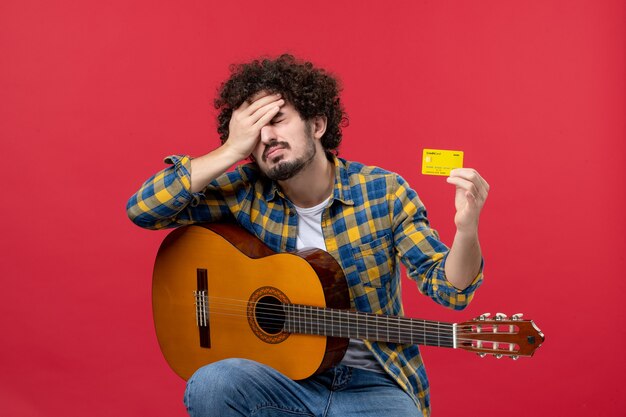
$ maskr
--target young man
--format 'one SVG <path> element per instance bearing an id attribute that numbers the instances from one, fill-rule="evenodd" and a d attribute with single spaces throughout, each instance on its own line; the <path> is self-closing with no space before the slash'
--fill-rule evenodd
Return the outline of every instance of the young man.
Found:
<path id="1" fill-rule="evenodd" d="M 478 219 L 490 187 L 474 169 L 454 169 L 447 181 L 455 186 L 456 234 L 450 250 L 439 241 L 437 233 L 429 227 L 426 211 L 415 193 L 398 174 L 337 158 L 334 152 L 341 142 L 341 126 L 345 120 L 336 80 L 324 71 L 286 54 L 278 58 L 255 61 L 235 67 L 229 80 L 223 84 L 216 102 L 222 146 L 200 157 L 172 156 L 165 160 L 173 165 L 147 180 L 127 205 L 129 217 L 140 227 L 156 229 L 209 221 L 235 220 L 277 252 L 292 251 L 308 246 L 327 250 L 343 268 L 350 291 L 352 307 L 360 311 L 402 316 L 399 259 L 407 268 L 408 276 L 416 281 L 420 292 L 449 308 L 462 309 L 469 303 L 482 280 L 482 258 L 478 238 Z M 302 381 L 293 381 L 264 365 L 244 359 L 225 360 L 200 368 L 188 381 L 184 399 L 190 416 L 429 416 L 430 408 L 428 383 L 418 346 L 352 340 L 340 365 Z M 248 158 L 252 161 L 227 174 L 226 169 Z"/>

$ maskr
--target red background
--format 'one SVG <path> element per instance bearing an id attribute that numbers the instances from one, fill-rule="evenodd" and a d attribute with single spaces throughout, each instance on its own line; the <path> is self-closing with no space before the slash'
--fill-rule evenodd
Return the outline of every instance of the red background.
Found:
<path id="1" fill-rule="evenodd" d="M 484 312 L 526 313 L 546 333 L 546 342 L 532 359 L 481 359 L 467 352 L 428 348 L 423 350 L 431 381 L 434 416 L 624 415 L 626 408 L 623 384 L 625 323 L 622 301 L 624 292 L 625 128 L 625 6 L 623 1 L 353 1 L 281 2 L 203 1 L 66 1 L 4 0 L 0 6 L 0 133 L 5 171 L 2 212 L 0 319 L 0 413 L 9 416 L 183 416 L 183 382 L 168 368 L 159 351 L 152 326 L 150 298 L 151 270 L 156 251 L 165 232 L 147 232 L 132 225 L 125 216 L 125 201 L 152 172 L 162 168 L 161 158 L 172 153 L 200 154 L 218 145 L 211 102 L 217 86 L 228 74 L 228 65 L 263 54 L 296 53 L 340 75 L 351 122 L 345 133 L 341 156 L 400 172 L 420 194 L 445 242 L 453 237 L 453 190 L 442 177 L 422 177 L 420 159 L 423 147 L 465 150 L 467 166 L 476 167 L 493 186 L 481 221 L 481 240 L 486 260 L 486 281 L 471 306 L 464 312 L 450 312 L 419 296 L 411 282 L 404 285 L 407 314 L 427 319 L 463 321 Z"/>

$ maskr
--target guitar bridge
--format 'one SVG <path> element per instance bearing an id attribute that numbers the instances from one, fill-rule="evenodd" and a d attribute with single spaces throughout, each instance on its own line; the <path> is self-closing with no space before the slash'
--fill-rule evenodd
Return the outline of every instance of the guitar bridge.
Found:
<path id="1" fill-rule="evenodd" d="M 208 281 L 207 270 L 198 268 L 197 271 L 197 290 L 194 291 L 195 303 L 196 323 L 199 330 L 200 347 L 207 348 L 211 348 L 210 339 L 210 329 L 208 317 Z"/>

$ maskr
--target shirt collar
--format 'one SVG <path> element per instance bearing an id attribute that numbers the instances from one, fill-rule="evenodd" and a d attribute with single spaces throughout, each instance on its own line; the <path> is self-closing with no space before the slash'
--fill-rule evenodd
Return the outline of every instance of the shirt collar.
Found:
<path id="1" fill-rule="evenodd" d="M 335 200 L 337 200 L 347 205 L 354 205 L 354 202 L 351 196 L 351 190 L 349 178 L 346 166 L 346 161 L 335 156 L 333 156 L 334 161 L 335 165 L 335 182 L 333 198 Z"/>

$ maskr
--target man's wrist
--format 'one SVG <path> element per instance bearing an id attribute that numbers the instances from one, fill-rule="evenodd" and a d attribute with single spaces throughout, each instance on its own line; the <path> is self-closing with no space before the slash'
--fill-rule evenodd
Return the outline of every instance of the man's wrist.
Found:
<path id="1" fill-rule="evenodd" d="M 461 242 L 467 242 L 478 241 L 478 224 L 474 227 L 466 227 L 462 228 L 458 227 L 457 228 L 455 236 L 455 240 L 459 240 Z"/>
<path id="2" fill-rule="evenodd" d="M 223 157 L 227 159 L 230 163 L 231 166 L 241 161 L 246 159 L 249 155 L 244 155 L 240 152 L 227 141 L 217 149 L 223 154 Z"/>

